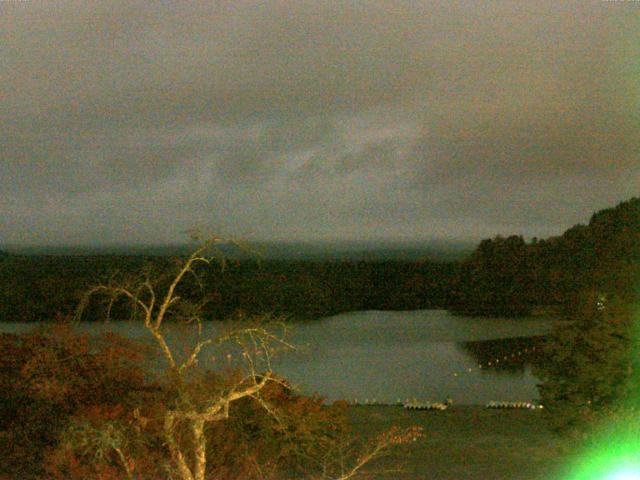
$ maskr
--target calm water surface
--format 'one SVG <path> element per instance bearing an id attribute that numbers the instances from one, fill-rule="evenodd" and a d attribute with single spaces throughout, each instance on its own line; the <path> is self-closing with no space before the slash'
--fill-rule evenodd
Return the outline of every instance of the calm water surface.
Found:
<path id="1" fill-rule="evenodd" d="M 451 397 L 457 404 L 479 404 L 494 400 L 535 400 L 538 396 L 536 386 L 537 380 L 531 373 L 531 337 L 548 334 L 555 320 L 536 318 L 504 319 L 459 317 L 441 309 L 403 312 L 370 311 L 346 313 L 314 321 L 293 324 L 289 333 L 291 342 L 300 347 L 297 351 L 283 354 L 274 361 L 274 370 L 288 379 L 304 393 L 316 393 L 330 400 L 340 399 L 394 402 L 398 399 L 415 398 L 436 401 Z M 93 333 L 112 331 L 134 338 L 147 338 L 142 324 L 131 322 L 113 322 L 108 324 L 80 324 L 79 329 Z M 30 324 L 0 323 L 0 331 L 22 332 L 32 328 Z M 221 328 L 218 323 L 210 323 L 203 326 L 203 335 L 211 335 Z M 185 341 L 185 333 L 172 332 L 174 342 Z M 224 355 L 218 355 L 209 366 L 223 362 Z"/>

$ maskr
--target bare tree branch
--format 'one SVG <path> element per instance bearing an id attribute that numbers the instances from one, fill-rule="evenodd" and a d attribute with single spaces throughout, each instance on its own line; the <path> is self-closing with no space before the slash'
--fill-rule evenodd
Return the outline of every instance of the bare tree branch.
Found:
<path id="1" fill-rule="evenodd" d="M 192 366 L 197 362 L 197 358 L 201 350 L 206 346 L 211 344 L 214 340 L 209 339 L 202 341 L 197 343 L 187 360 L 180 365 L 178 369 L 178 372 L 180 375 L 186 370 Z"/>
<path id="2" fill-rule="evenodd" d="M 133 313 L 142 312 L 144 326 L 154 339 L 169 366 L 171 373 L 169 378 L 176 393 L 174 403 L 162 413 L 162 429 L 174 472 L 182 480 L 205 480 L 207 467 L 205 430 L 207 423 L 229 419 L 230 405 L 244 398 L 250 398 L 259 403 L 266 412 L 282 425 L 277 412 L 261 395 L 261 391 L 271 382 L 290 388 L 288 383 L 274 375 L 271 366 L 272 356 L 279 351 L 296 349 L 286 338 L 286 325 L 279 323 L 283 335 L 277 335 L 261 324 L 245 324 L 217 338 L 202 338 L 201 312 L 205 303 L 182 302 L 177 290 L 186 275 L 192 275 L 202 289 L 201 279 L 195 269 L 198 264 L 211 265 L 212 258 L 206 256 L 207 250 L 216 250 L 220 239 L 216 237 L 204 243 L 179 265 L 175 274 L 169 278 L 167 287 L 161 289 L 157 280 L 153 281 L 148 272 L 136 280 L 117 283 L 114 275 L 105 283 L 100 283 L 86 293 L 77 309 L 76 318 L 80 319 L 92 296 L 103 295 L 110 301 L 106 312 L 109 316 L 114 303 L 123 296 L 131 302 Z M 190 370 L 196 365 L 204 349 L 215 344 L 219 346 L 226 342 L 232 342 L 240 347 L 244 364 L 244 375 L 222 391 L 209 397 L 203 397 L 190 393 L 187 377 Z M 180 363 L 166 339 L 163 324 L 169 314 L 188 323 L 196 323 L 198 330 L 198 338 L 187 351 L 187 356 Z M 391 437 L 382 437 L 375 445 L 357 458 L 356 464 L 346 470 L 341 459 L 341 474 L 334 480 L 349 480 L 359 474 L 365 465 L 382 454 L 395 440 Z M 323 478 L 329 478 L 329 469 L 323 466 Z M 125 461 L 124 451 L 117 454 Z"/>

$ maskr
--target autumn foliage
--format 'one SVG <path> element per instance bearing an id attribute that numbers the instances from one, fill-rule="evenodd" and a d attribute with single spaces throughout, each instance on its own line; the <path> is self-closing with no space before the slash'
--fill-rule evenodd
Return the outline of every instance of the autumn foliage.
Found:
<path id="1" fill-rule="evenodd" d="M 111 334 L 96 338 L 74 333 L 72 322 L 59 318 L 52 328 L 23 335 L 0 334 L 0 444 L 6 456 L 0 473 L 13 478 L 96 479 L 101 480 L 162 478 L 188 480 L 226 479 L 327 478 L 345 480 L 360 474 L 363 467 L 389 447 L 415 437 L 414 433 L 391 432 L 363 450 L 349 450 L 344 404 L 324 405 L 321 398 L 299 396 L 270 368 L 272 355 L 294 347 L 285 340 L 286 326 L 280 322 L 283 333 L 272 332 L 268 316 L 248 322 L 243 319 L 218 338 L 201 335 L 207 295 L 196 303 L 183 296 L 189 289 L 188 278 L 198 283 L 200 272 L 196 267 L 210 268 L 213 258 L 206 253 L 221 240 L 214 238 L 205 242 L 186 259 L 177 259 L 173 270 L 155 275 L 148 268 L 132 278 L 112 277 L 90 289 L 80 303 L 74 320 L 80 320 L 96 296 L 106 301 L 107 319 L 122 300 L 131 318 L 141 321 L 150 343 L 140 343 Z M 198 367 L 205 350 L 232 344 L 238 361 L 214 372 Z M 166 322 L 194 328 L 195 335 L 180 351 L 169 337 Z"/>
<path id="2" fill-rule="evenodd" d="M 75 334 L 66 326 L 56 326 L 46 332 L 42 330 L 24 335 L 0 334 L 0 449 L 4 454 L 0 472 L 12 478 L 41 477 L 44 467 L 44 459 L 60 444 L 60 436 L 72 419 L 94 408 L 112 411 L 135 402 L 135 397 L 143 393 L 145 386 L 144 376 L 138 364 L 142 354 L 141 348 L 129 341 L 112 335 L 107 335 L 90 342 L 88 336 Z"/>
<path id="3" fill-rule="evenodd" d="M 135 342 L 112 334 L 94 338 L 75 333 L 70 326 L 62 325 L 22 335 L 0 334 L 0 448 L 4 455 L 0 473 L 5 478 L 99 479 L 104 480 L 170 478 L 171 466 L 162 433 L 162 421 L 166 406 L 175 401 L 176 387 L 155 382 L 142 371 L 147 348 Z M 296 395 L 284 380 L 268 383 L 261 393 L 262 404 L 248 398 L 234 402 L 226 422 L 214 422 L 207 427 L 207 478 L 232 479 L 306 478 L 333 466 L 326 453 L 334 451 L 350 435 L 345 415 L 346 404 L 338 402 L 331 406 L 324 405 L 321 398 Z M 234 372 L 214 373 L 208 372 L 191 385 L 191 395 L 221 389 L 221 384 L 234 382 Z"/>

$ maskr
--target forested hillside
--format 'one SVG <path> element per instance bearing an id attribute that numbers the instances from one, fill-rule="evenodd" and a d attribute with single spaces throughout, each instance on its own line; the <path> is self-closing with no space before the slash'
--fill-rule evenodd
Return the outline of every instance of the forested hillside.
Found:
<path id="1" fill-rule="evenodd" d="M 207 310 L 211 319 L 224 319 L 238 312 L 284 314 L 299 318 L 314 318 L 346 311 L 374 309 L 401 310 L 433 308 L 447 308 L 471 315 L 523 315 L 541 307 L 570 309 L 577 295 L 586 290 L 594 290 L 631 300 L 640 279 L 640 198 L 633 198 L 614 207 L 594 213 L 587 225 L 576 225 L 560 236 L 527 242 L 521 236 L 497 237 L 482 241 L 468 259 L 461 261 L 397 260 L 289 260 L 229 259 L 224 269 L 217 267 L 201 272 L 202 285 L 208 298 Z M 39 321 L 48 319 L 57 313 L 71 314 L 84 292 L 98 281 L 105 281 L 115 272 L 124 277 L 146 265 L 161 271 L 173 262 L 172 257 L 140 255 L 10 255 L 5 253 L 0 256 L 0 321 Z M 196 287 L 196 283 L 185 285 L 184 296 Z"/>
<path id="2" fill-rule="evenodd" d="M 210 319 L 224 319 L 237 313 L 254 314 L 268 313 L 306 319 L 347 311 L 373 309 L 408 309 L 445 308 L 449 303 L 449 286 L 457 275 L 458 263 L 401 261 L 263 261 L 245 260 L 227 261 L 223 270 L 218 264 L 198 272 L 200 284 L 191 277 L 182 287 L 181 296 L 196 297 L 196 289 L 203 287 L 208 302 L 205 309 Z M 72 314 L 84 292 L 99 281 L 106 282 L 116 271 L 116 277 L 122 279 L 146 265 L 157 271 L 170 268 L 174 260 L 168 257 L 120 256 L 11 256 L 0 259 L 0 321 L 40 321 L 50 319 L 57 313 L 64 315 Z M 114 320 L 125 307 L 116 305 L 112 312 Z M 98 311 L 95 318 L 103 318 Z"/>
<path id="3" fill-rule="evenodd" d="M 489 240 L 483 240 L 461 269 L 452 296 L 452 306 L 460 311 L 475 314 L 507 314 L 516 315 L 529 312 L 533 307 L 553 305 L 567 309 L 572 305 L 576 296 L 586 290 L 595 290 L 616 295 L 630 301 L 635 294 L 634 289 L 638 284 L 640 265 L 640 198 L 633 198 L 614 207 L 594 213 L 587 225 L 577 225 L 567 230 L 563 235 L 543 240 L 534 239 L 527 244 L 521 236 L 499 237 Z"/>

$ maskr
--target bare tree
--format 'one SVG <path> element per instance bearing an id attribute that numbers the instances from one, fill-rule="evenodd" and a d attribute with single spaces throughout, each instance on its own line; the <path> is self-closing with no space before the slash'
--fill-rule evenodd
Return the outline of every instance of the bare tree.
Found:
<path id="1" fill-rule="evenodd" d="M 169 372 L 167 379 L 180 398 L 162 410 L 162 433 L 169 455 L 172 474 L 183 480 L 205 480 L 207 472 L 207 438 L 205 434 L 205 425 L 229 419 L 230 404 L 249 397 L 258 402 L 268 414 L 279 420 L 277 411 L 261 397 L 261 391 L 270 383 L 280 383 L 288 388 L 288 384 L 275 375 L 271 367 L 271 357 L 280 350 L 294 348 L 285 338 L 286 329 L 279 335 L 263 324 L 240 325 L 218 338 L 202 336 L 203 302 L 193 304 L 178 295 L 178 288 L 187 276 L 191 276 L 202 286 L 196 270 L 197 265 L 209 266 L 214 259 L 216 244 L 222 240 L 215 238 L 201 244 L 189 257 L 178 263 L 176 271 L 163 283 L 148 272 L 137 278 L 118 281 L 114 277 L 93 287 L 86 293 L 77 310 L 76 319 L 80 320 L 92 297 L 101 296 L 107 299 L 107 318 L 114 303 L 123 298 L 128 300 L 134 314 L 139 318 L 157 346 Z M 361 476 L 364 466 L 384 453 L 389 447 L 414 440 L 421 435 L 418 429 L 411 428 L 405 430 L 393 429 L 381 435 L 367 446 L 354 450 L 346 444 L 336 444 L 337 450 L 327 451 L 324 459 L 313 459 L 322 472 L 318 478 L 324 479 L 345 480 Z M 192 394 L 189 388 L 189 375 L 195 372 L 198 361 L 208 347 L 219 346 L 229 342 L 235 343 L 243 366 L 240 375 L 221 387 L 207 390 L 205 395 Z M 187 348 L 185 353 L 179 354 L 167 339 L 166 322 L 170 318 L 192 324 L 197 330 L 197 337 Z M 114 450 L 124 467 L 127 478 L 132 478 L 124 450 L 126 442 L 121 433 L 111 429 L 95 431 L 98 437 L 83 445 L 96 445 Z M 75 432 L 84 435 L 89 430 L 80 428 Z"/>
<path id="2" fill-rule="evenodd" d="M 272 415 L 276 413 L 260 397 L 260 391 L 270 382 L 282 382 L 274 374 L 271 368 L 271 356 L 276 350 L 293 347 L 282 338 L 263 326 L 240 327 L 220 338 L 204 338 L 199 334 L 197 340 L 189 347 L 186 356 L 178 356 L 167 340 L 165 322 L 171 311 L 176 312 L 179 304 L 183 301 L 176 291 L 188 274 L 198 279 L 195 267 L 199 264 L 209 265 L 215 258 L 206 254 L 221 240 L 216 238 L 203 244 L 182 262 L 167 286 L 159 288 L 148 274 L 137 280 L 116 282 L 113 278 L 107 282 L 98 284 L 87 292 L 77 311 L 77 319 L 80 319 L 91 298 L 97 295 L 104 295 L 108 298 L 109 312 L 114 302 L 123 297 L 129 300 L 134 310 L 141 315 L 144 326 L 157 345 L 167 365 L 171 380 L 178 385 L 186 385 L 189 372 L 197 363 L 204 349 L 215 344 L 234 341 L 241 347 L 241 357 L 245 366 L 244 375 L 231 385 L 204 401 L 181 403 L 179 407 L 169 408 L 164 412 L 163 429 L 173 468 L 181 480 L 204 480 L 207 466 L 205 424 L 229 418 L 229 408 L 232 403 L 247 397 L 253 398 L 262 404 Z M 187 309 L 190 313 L 181 319 L 196 325 L 201 333 L 202 312 L 200 304 Z M 178 432 L 188 430 L 191 437 L 188 442 Z M 264 367 L 263 371 L 258 371 L 258 366 Z"/>

